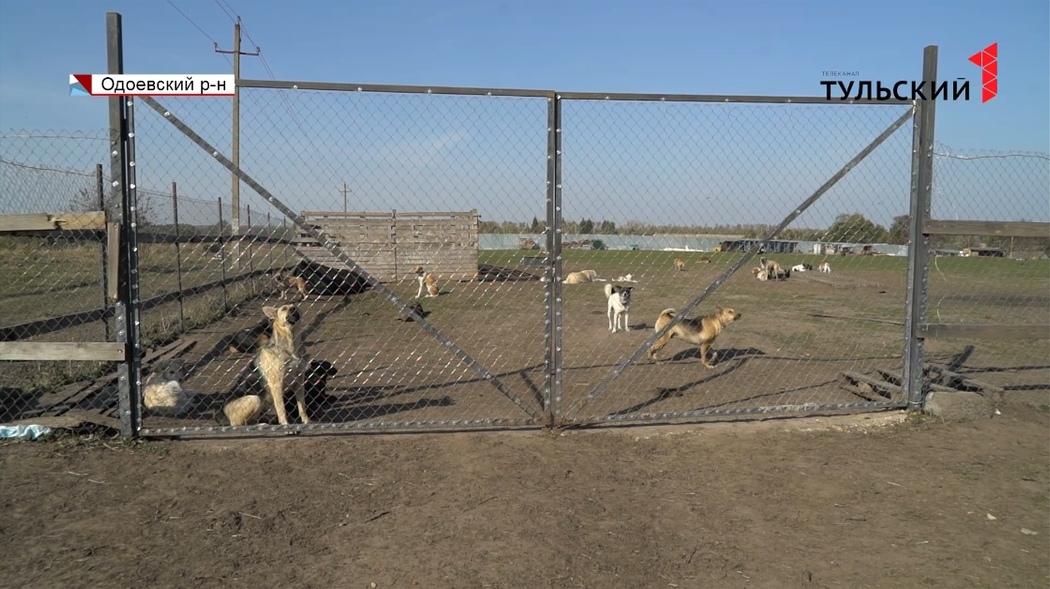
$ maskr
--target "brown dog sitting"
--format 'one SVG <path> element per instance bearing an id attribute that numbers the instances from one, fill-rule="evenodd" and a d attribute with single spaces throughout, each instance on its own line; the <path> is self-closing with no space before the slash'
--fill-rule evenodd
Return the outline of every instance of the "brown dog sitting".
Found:
<path id="1" fill-rule="evenodd" d="M 730 308 L 725 308 L 717 306 L 715 312 L 702 317 L 684 319 L 669 330 L 652 345 L 648 351 L 649 360 L 655 360 L 657 352 L 665 346 L 672 338 L 677 337 L 688 343 L 699 346 L 700 350 L 701 361 L 706 368 L 714 368 L 714 364 L 708 362 L 708 350 L 717 337 L 726 326 L 736 320 L 740 319 L 741 314 Z M 676 317 L 676 309 L 665 309 L 659 316 L 655 325 L 655 331 L 659 331 Z"/>

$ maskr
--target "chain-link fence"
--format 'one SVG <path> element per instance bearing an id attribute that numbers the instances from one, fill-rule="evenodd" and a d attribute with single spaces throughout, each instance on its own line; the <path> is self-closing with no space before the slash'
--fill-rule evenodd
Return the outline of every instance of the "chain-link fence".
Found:
<path id="1" fill-rule="evenodd" d="M 11 267 L 1 328 L 11 341 L 29 342 L 46 334 L 24 327 L 67 312 L 81 323 L 62 328 L 61 341 L 125 341 L 145 354 L 128 359 L 126 373 L 141 386 L 122 385 L 119 411 L 126 430 L 148 435 L 317 429 L 416 429 L 575 425 L 913 407 L 931 390 L 1022 391 L 1050 388 L 1045 341 L 1050 284 L 1046 229 L 1047 159 L 1043 154 L 958 154 L 932 144 L 933 109 L 910 101 L 838 101 L 801 97 L 619 95 L 240 80 L 238 114 L 225 99 L 147 98 L 113 101 L 111 135 L 74 139 L 90 148 L 48 150 L 5 139 L 0 187 L 23 200 L 5 201 L 4 215 L 94 209 L 121 220 L 133 210 L 138 222 L 119 233 L 128 253 L 119 290 L 104 269 L 112 231 L 4 233 L 3 263 Z M 80 408 L 116 411 L 111 377 L 73 385 L 89 373 L 43 378 L 26 362 L 5 373 L 5 397 L 44 415 Z M 129 309 L 130 333 L 113 334 L 105 293 Z M 95 160 L 123 155 L 122 178 L 104 179 Z M 924 77 L 935 71 L 936 49 L 927 47 Z M 979 227 L 991 237 L 959 237 L 961 227 Z M 39 256 L 49 256 L 46 269 L 32 270 Z M 106 146 L 117 135 L 124 151 Z M 103 196 L 123 192 L 124 204 Z"/>
<path id="2" fill-rule="evenodd" d="M 706 415 L 800 411 L 900 400 L 862 396 L 847 388 L 849 374 L 871 374 L 874 370 L 899 368 L 903 338 L 907 238 L 888 234 L 895 216 L 908 213 L 911 161 L 910 106 L 761 104 L 600 101 L 567 101 L 564 111 L 564 209 L 566 218 L 606 233 L 564 250 L 565 273 L 593 270 L 606 282 L 564 286 L 564 418 L 583 423 L 668 419 Z M 794 220 L 751 261 L 731 275 L 692 312 L 683 309 L 729 270 L 792 211 L 881 136 L 884 141 Z M 630 289 L 629 317 L 625 314 L 626 331 L 607 315 L 617 304 L 607 302 L 608 287 Z M 698 319 L 683 322 L 649 346 L 652 335 L 676 314 Z M 670 245 L 656 232 L 693 235 L 693 243 Z"/>
<path id="3" fill-rule="evenodd" d="M 0 342 L 21 342 L 29 346 L 54 342 L 106 342 L 112 326 L 106 298 L 106 235 L 103 215 L 91 215 L 112 205 L 102 191 L 107 182 L 101 163 L 107 161 L 106 135 L 60 131 L 36 131 L 18 130 L 0 136 L 0 213 L 7 219 L 0 240 Z M 0 421 L 12 421 L 35 415 L 44 408 L 69 401 L 76 391 L 67 388 L 70 383 L 100 376 L 112 366 L 102 361 L 0 361 Z"/>
<path id="4" fill-rule="evenodd" d="M 271 289 L 193 335 L 193 350 L 186 350 L 183 383 L 194 394 L 178 417 L 145 411 L 143 428 L 202 428 L 231 422 L 225 406 L 260 386 L 251 380 L 260 336 L 275 333 L 263 307 L 295 302 L 301 318 L 294 328 L 305 344 L 314 368 L 308 375 L 309 416 L 312 422 L 346 427 L 504 425 L 537 423 L 543 412 L 546 316 L 542 275 L 547 260 L 539 251 L 480 251 L 479 232 L 499 220 L 546 217 L 547 100 L 541 98 L 404 95 L 337 91 L 291 92 L 282 89 L 244 88 L 241 95 L 240 169 L 291 210 L 303 225 L 268 224 L 254 233 L 263 240 L 281 240 L 280 245 L 241 255 L 242 264 L 267 272 Z M 229 106 L 221 101 L 165 99 L 161 112 L 140 105 L 137 112 L 137 167 L 141 182 L 158 177 L 182 177 L 178 190 L 230 194 L 230 169 L 216 163 L 211 151 L 228 142 Z M 240 206 L 257 215 L 288 221 L 285 211 L 245 183 L 239 193 Z M 349 258 L 343 260 L 303 229 L 316 226 Z M 162 115 L 166 110 L 210 146 L 205 150 Z"/>
<path id="5" fill-rule="evenodd" d="M 1004 395 L 1041 395 L 1042 401 L 1050 390 L 1050 331 L 1047 327 L 1050 312 L 1050 232 L 1007 226 L 1005 231 L 995 228 L 956 229 L 953 233 L 932 235 L 927 312 L 929 323 L 949 326 L 942 332 L 935 332 L 926 342 L 927 369 L 934 387 L 948 386 Z M 1043 153 L 976 150 L 956 150 L 940 144 L 936 149 L 931 218 L 945 221 L 1050 222 L 1050 154 Z M 946 331 L 967 324 L 967 332 Z"/>

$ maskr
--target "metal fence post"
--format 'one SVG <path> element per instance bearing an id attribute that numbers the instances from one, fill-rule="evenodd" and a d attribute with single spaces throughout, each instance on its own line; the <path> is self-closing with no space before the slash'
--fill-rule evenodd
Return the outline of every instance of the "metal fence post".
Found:
<path id="1" fill-rule="evenodd" d="M 129 213 L 127 196 L 128 174 L 126 142 L 127 124 L 126 97 L 111 97 L 109 101 L 109 108 L 111 203 L 121 203 L 120 207 L 113 208 L 115 219 L 120 225 L 119 267 L 114 269 L 118 274 L 118 296 L 114 302 L 115 340 L 125 344 L 125 360 L 118 365 L 118 394 L 122 436 L 126 438 L 136 437 L 139 423 L 137 407 L 138 389 L 140 377 L 137 359 L 137 326 L 130 314 L 130 270 L 128 240 L 132 218 Z M 123 74 L 122 17 L 120 13 L 108 12 L 106 16 L 107 44 L 107 74 Z"/>
<path id="2" fill-rule="evenodd" d="M 927 322 L 928 267 L 931 245 L 930 236 L 925 233 L 925 224 L 930 216 L 932 200 L 933 176 L 933 153 L 935 137 L 935 120 L 936 100 L 931 99 L 917 101 L 913 130 L 912 180 L 909 219 L 909 250 L 905 328 L 906 342 L 902 380 L 909 410 L 921 409 L 925 394 L 925 383 L 923 363 L 925 336 L 920 324 Z M 924 48 L 923 81 L 932 91 L 937 75 L 938 46 L 928 46 Z"/>
<path id="3" fill-rule="evenodd" d="M 562 143 L 561 128 L 561 97 L 552 92 L 548 98 L 547 190 L 546 207 L 547 226 L 546 235 L 547 263 L 545 274 L 546 288 L 545 302 L 547 314 L 545 325 L 546 364 L 544 409 L 547 414 L 551 427 L 555 426 L 560 416 L 560 406 L 562 398 L 562 258 L 561 147 Z"/>

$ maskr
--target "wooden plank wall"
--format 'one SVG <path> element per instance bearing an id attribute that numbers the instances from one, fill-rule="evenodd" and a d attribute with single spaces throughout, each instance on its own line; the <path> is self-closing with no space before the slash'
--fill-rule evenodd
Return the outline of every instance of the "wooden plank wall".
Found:
<path id="1" fill-rule="evenodd" d="M 327 235 L 360 265 L 382 282 L 393 282 L 412 278 L 412 269 L 417 265 L 422 265 L 439 276 L 441 280 L 475 280 L 478 272 L 478 215 L 476 209 L 468 212 L 450 212 L 446 213 L 418 212 L 365 213 L 361 212 L 303 212 L 306 221 Z M 297 252 L 308 260 L 335 268 L 346 269 L 345 264 L 307 235 L 300 234 Z"/>

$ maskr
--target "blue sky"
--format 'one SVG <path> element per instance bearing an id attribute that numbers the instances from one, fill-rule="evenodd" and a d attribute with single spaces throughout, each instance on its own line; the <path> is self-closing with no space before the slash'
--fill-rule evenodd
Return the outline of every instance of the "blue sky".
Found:
<path id="1" fill-rule="evenodd" d="M 401 84 L 509 87 L 585 91 L 820 96 L 823 70 L 858 71 L 862 80 L 918 79 L 924 45 L 940 45 L 940 79 L 971 79 L 972 101 L 938 103 L 937 140 L 965 153 L 986 150 L 1050 151 L 1050 6 L 1046 0 L 945 0 L 868 2 L 743 0 L 737 2 L 592 0 L 512 2 L 472 0 L 367 2 L 208 0 L 6 0 L 0 4 L 0 130 L 53 130 L 97 134 L 106 126 L 105 100 L 68 96 L 68 74 L 105 71 L 104 12 L 124 14 L 125 68 L 128 73 L 229 73 L 228 59 L 213 52 L 213 40 L 230 49 L 233 12 L 244 18 L 246 51 L 260 45 L 265 59 L 243 57 L 243 78 Z M 342 181 L 348 182 L 353 208 L 373 210 L 479 209 L 485 219 L 543 217 L 545 105 L 542 100 L 317 93 L 246 89 L 242 99 L 242 167 L 296 209 L 342 208 Z M 564 105 L 566 217 L 684 223 L 776 222 L 905 111 L 901 107 L 706 105 L 571 102 Z M 940 213 L 963 217 L 1050 219 L 1046 159 L 945 161 Z M 858 210 L 885 224 L 906 206 L 911 125 L 907 125 L 796 224 L 820 227 L 837 213 Z M 208 200 L 229 194 L 228 174 L 140 104 L 139 185 L 161 190 L 177 179 L 182 194 Z M 4 158 L 90 170 L 98 160 L 88 142 L 3 139 Z M 230 148 L 228 99 L 164 99 L 160 100 L 225 152 Z M 1000 44 L 999 96 L 985 105 L 979 102 L 979 71 L 966 57 L 994 41 Z M 244 187 L 243 202 L 265 206 Z M 1004 206 L 989 211 L 989 191 Z"/>

